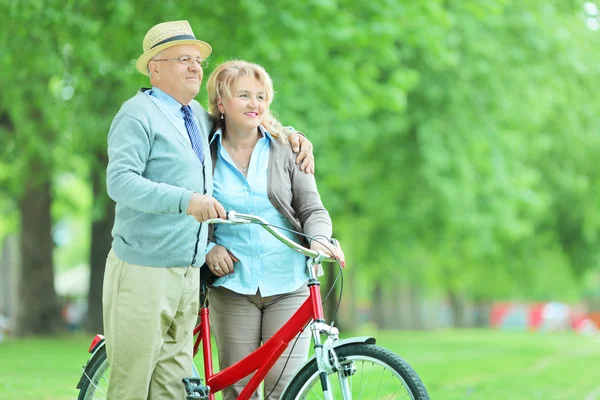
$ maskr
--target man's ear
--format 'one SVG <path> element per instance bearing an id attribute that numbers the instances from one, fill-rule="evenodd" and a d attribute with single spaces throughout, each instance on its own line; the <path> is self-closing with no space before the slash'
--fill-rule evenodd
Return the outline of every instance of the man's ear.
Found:
<path id="1" fill-rule="evenodd" d="M 152 62 L 152 60 L 151 59 L 148 65 L 150 72 L 153 77 L 153 78 L 160 79 L 160 70 L 158 66 L 159 63 L 157 62 Z"/>

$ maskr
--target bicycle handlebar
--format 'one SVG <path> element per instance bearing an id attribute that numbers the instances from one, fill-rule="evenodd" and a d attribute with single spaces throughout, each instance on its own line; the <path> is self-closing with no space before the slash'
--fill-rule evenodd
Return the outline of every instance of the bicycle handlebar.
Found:
<path id="1" fill-rule="evenodd" d="M 254 215 L 238 213 L 234 211 L 229 211 L 227 220 L 218 218 L 206 220 L 206 223 L 211 224 L 242 224 L 257 223 L 288 247 L 313 259 L 316 264 L 323 261 L 332 262 L 336 261 L 334 258 L 318 250 L 312 250 L 301 245 L 295 242 L 282 234 L 277 228 L 270 226 L 268 222 L 262 218 L 258 217 Z"/>

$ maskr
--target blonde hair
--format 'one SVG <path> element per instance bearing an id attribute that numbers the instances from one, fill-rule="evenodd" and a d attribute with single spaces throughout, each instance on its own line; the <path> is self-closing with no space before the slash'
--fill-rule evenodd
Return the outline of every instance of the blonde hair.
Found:
<path id="1" fill-rule="evenodd" d="M 274 94 L 272 79 L 263 67 L 257 64 L 241 60 L 232 60 L 223 63 L 216 67 L 209 77 L 207 82 L 208 102 L 208 112 L 213 118 L 214 122 L 214 130 L 221 129 L 225 132 L 225 120 L 220 118 L 220 112 L 218 107 L 220 98 L 222 104 L 232 98 L 232 90 L 239 78 L 244 77 L 252 77 L 257 79 L 262 85 L 265 91 L 266 102 L 267 106 L 261 125 L 275 138 L 285 142 L 289 133 L 282 125 L 273 114 L 269 107 L 273 100 Z"/>

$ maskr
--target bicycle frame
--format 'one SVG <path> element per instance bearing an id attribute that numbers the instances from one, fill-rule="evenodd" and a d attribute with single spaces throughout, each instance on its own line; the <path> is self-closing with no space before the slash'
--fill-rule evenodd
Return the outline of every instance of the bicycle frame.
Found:
<path id="1" fill-rule="evenodd" d="M 290 319 L 267 341 L 256 350 L 241 360 L 217 373 L 213 373 L 212 358 L 212 349 L 210 337 L 210 329 L 209 308 L 203 298 L 199 313 L 200 323 L 194 330 L 194 335 L 198 334 L 194 346 L 194 357 L 197 353 L 201 342 L 202 344 L 204 367 L 206 385 L 210 387 L 210 400 L 214 400 L 214 394 L 229 386 L 256 371 L 254 375 L 238 397 L 238 400 L 248 400 L 258 388 L 270 370 L 294 338 L 303 331 L 310 321 L 314 321 L 311 328 L 316 351 L 321 348 L 320 333 L 326 333 L 337 337 L 337 329 L 331 328 L 324 324 L 324 316 L 321 301 L 320 285 L 313 267 L 327 257 L 323 253 L 314 251 L 307 252 L 292 241 L 286 242 L 280 238 L 284 243 L 295 250 L 311 256 L 307 262 L 307 267 L 310 277 L 308 284 L 310 293 L 308 298 Z M 249 220 L 265 223 L 260 218 L 237 213 L 238 220 L 248 224 Z M 236 222 L 236 214 L 230 213 L 229 219 Z M 212 220 L 211 223 L 229 223 L 225 222 Z M 274 228 L 263 225 L 264 229 L 271 230 Z"/>
<path id="2" fill-rule="evenodd" d="M 216 393 L 250 375 L 255 373 L 237 398 L 247 400 L 256 392 L 268 373 L 295 337 L 310 326 L 314 347 L 314 356 L 307 360 L 288 384 L 283 393 L 290 398 L 305 398 L 310 393 L 326 400 L 342 399 L 353 399 L 353 390 L 358 388 L 360 399 L 365 392 L 367 397 L 382 395 L 386 398 L 394 397 L 400 391 L 405 392 L 411 399 L 430 400 L 427 390 L 413 368 L 397 355 L 375 344 L 375 338 L 368 336 L 339 340 L 339 331 L 325 323 L 321 301 L 320 284 L 316 276 L 316 267 L 322 261 L 334 261 L 322 252 L 306 248 L 287 238 L 261 218 L 251 215 L 230 212 L 227 220 L 209 220 L 208 223 L 258 223 L 289 247 L 308 257 L 307 264 L 309 296 L 289 320 L 264 344 L 240 361 L 217 373 L 213 372 L 209 311 L 207 297 L 208 286 L 201 281 L 200 322 L 192 333 L 197 336 L 194 342 L 193 356 L 197 356 L 201 343 L 203 352 L 205 386 L 200 378 L 197 368 L 192 364 L 192 377 L 182 379 L 188 399 L 214 399 Z M 77 385 L 80 400 L 97 394 L 104 395 L 107 379 L 105 375 L 109 367 L 104 338 L 97 334 L 88 351 L 92 355 L 83 368 L 83 373 Z M 375 367 L 383 372 L 377 372 L 375 380 L 368 380 Z M 329 377 L 335 375 L 337 384 L 335 390 Z M 366 376 L 363 383 L 363 369 L 367 369 Z M 356 380 L 352 380 L 360 368 L 360 372 Z M 319 384 L 323 395 L 315 388 Z"/>
<path id="3" fill-rule="evenodd" d="M 206 385 L 210 387 L 210 398 L 214 400 L 214 394 L 256 371 L 250 381 L 237 399 L 249 399 L 258 388 L 272 367 L 294 338 L 302 332 L 311 319 L 322 320 L 323 316 L 319 286 L 314 284 L 310 289 L 309 297 L 290 319 L 267 341 L 255 351 L 236 363 L 215 374 L 212 367 L 212 351 L 210 337 L 209 312 L 208 307 L 203 307 L 199 313 L 201 323 L 194 329 L 194 335 L 198 334 L 194 348 L 194 354 L 196 354 L 201 341 L 202 345 Z"/>

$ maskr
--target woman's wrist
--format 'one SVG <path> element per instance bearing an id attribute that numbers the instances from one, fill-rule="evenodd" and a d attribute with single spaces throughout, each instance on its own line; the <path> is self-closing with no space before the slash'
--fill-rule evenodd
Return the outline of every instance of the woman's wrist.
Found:
<path id="1" fill-rule="evenodd" d="M 327 236 L 323 235 L 316 235 L 312 237 L 311 236 L 310 241 L 311 246 L 313 242 L 316 242 L 322 245 L 326 245 L 329 244 L 329 239 Z"/>

